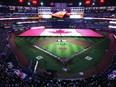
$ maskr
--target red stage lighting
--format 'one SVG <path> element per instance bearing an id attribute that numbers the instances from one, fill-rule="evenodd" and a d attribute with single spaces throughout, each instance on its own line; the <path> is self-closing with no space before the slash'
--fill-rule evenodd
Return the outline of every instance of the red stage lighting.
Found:
<path id="1" fill-rule="evenodd" d="M 106 1 L 104 0 L 100 0 L 100 3 L 104 3 Z"/>
<path id="2" fill-rule="evenodd" d="M 87 5 L 88 5 L 92 2 L 90 0 L 86 0 L 85 3 Z"/>
<path id="3" fill-rule="evenodd" d="M 32 0 L 32 4 L 37 5 L 38 1 L 37 3 L 37 0 Z"/>
<path id="4" fill-rule="evenodd" d="M 19 3 L 23 3 L 25 1 L 23 0 L 19 0 Z"/>

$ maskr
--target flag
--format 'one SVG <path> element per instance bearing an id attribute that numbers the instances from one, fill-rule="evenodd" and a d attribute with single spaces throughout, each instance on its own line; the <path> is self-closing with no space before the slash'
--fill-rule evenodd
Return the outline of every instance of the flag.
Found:
<path id="1" fill-rule="evenodd" d="M 15 74 L 22 79 L 25 79 L 27 75 L 28 74 L 23 73 L 21 70 L 17 70 L 13 72 L 15 73 Z"/>
<path id="2" fill-rule="evenodd" d="M 40 28 L 34 27 L 36 28 L 31 28 L 31 29 L 24 32 L 19 35 L 20 36 L 83 36 L 96 37 L 104 37 L 102 35 L 90 29 L 48 29 Z"/>
<path id="3" fill-rule="evenodd" d="M 108 75 L 108 79 L 112 80 L 116 79 L 116 70 L 114 70 L 109 74 Z"/>

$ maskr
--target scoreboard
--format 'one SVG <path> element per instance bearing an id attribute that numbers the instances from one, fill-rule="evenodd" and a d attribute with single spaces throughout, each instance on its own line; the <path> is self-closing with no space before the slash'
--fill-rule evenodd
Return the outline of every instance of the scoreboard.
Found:
<path id="1" fill-rule="evenodd" d="M 47 19 L 52 18 L 54 19 L 55 17 L 55 19 L 60 18 L 61 19 L 66 18 L 67 19 L 72 18 L 70 19 L 74 18 L 77 19 L 75 18 L 79 19 L 83 18 L 84 12 L 84 7 L 67 7 L 67 5 L 63 4 L 64 5 L 60 4 L 59 6 L 58 2 L 55 6 L 56 7 L 38 7 L 38 17 L 41 18 L 49 18 Z"/>
<path id="2" fill-rule="evenodd" d="M 53 7 L 38 7 L 38 11 L 39 25 L 44 26 L 49 28 L 53 27 L 51 28 L 73 28 L 75 27 L 76 29 L 77 25 L 76 26 L 78 19 L 80 22 L 78 24 L 80 23 L 81 25 L 82 21 L 79 20 L 83 19 L 84 15 L 84 7 L 67 7 L 67 3 L 55 3 L 55 6 Z M 44 24 L 43 22 L 44 20 Z"/>

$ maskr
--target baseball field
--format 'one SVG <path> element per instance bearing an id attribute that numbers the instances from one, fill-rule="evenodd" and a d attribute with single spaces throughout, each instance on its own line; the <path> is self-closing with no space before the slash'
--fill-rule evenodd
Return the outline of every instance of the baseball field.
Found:
<path id="1" fill-rule="evenodd" d="M 110 44 L 110 40 L 108 36 L 108 34 L 104 33 L 101 34 L 105 37 L 87 37 L 67 36 L 69 37 L 63 36 L 58 37 L 56 36 L 48 36 L 30 37 L 19 37 L 17 32 L 16 34 L 15 32 L 15 36 L 14 41 L 16 45 L 22 52 L 26 57 L 27 60 L 32 60 L 34 66 L 37 60 L 38 62 L 38 69 L 41 70 L 45 69 L 49 69 L 57 71 L 57 73 L 63 74 L 67 73 L 69 74 L 73 74 L 86 71 L 86 70 L 91 69 L 91 68 L 96 66 L 101 60 L 105 54 L 107 49 L 108 49 Z M 65 60 L 70 59 L 68 62 L 64 63 L 61 62 L 60 59 L 63 60 L 61 59 Z M 54 54 L 55 56 L 55 57 L 53 56 Z"/>

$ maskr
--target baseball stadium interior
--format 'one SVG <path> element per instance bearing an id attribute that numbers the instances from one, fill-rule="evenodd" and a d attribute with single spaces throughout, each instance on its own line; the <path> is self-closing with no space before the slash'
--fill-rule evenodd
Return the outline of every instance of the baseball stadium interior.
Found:
<path id="1" fill-rule="evenodd" d="M 116 0 L 0 0 L 0 87 L 115 87 L 116 77 Z"/>

